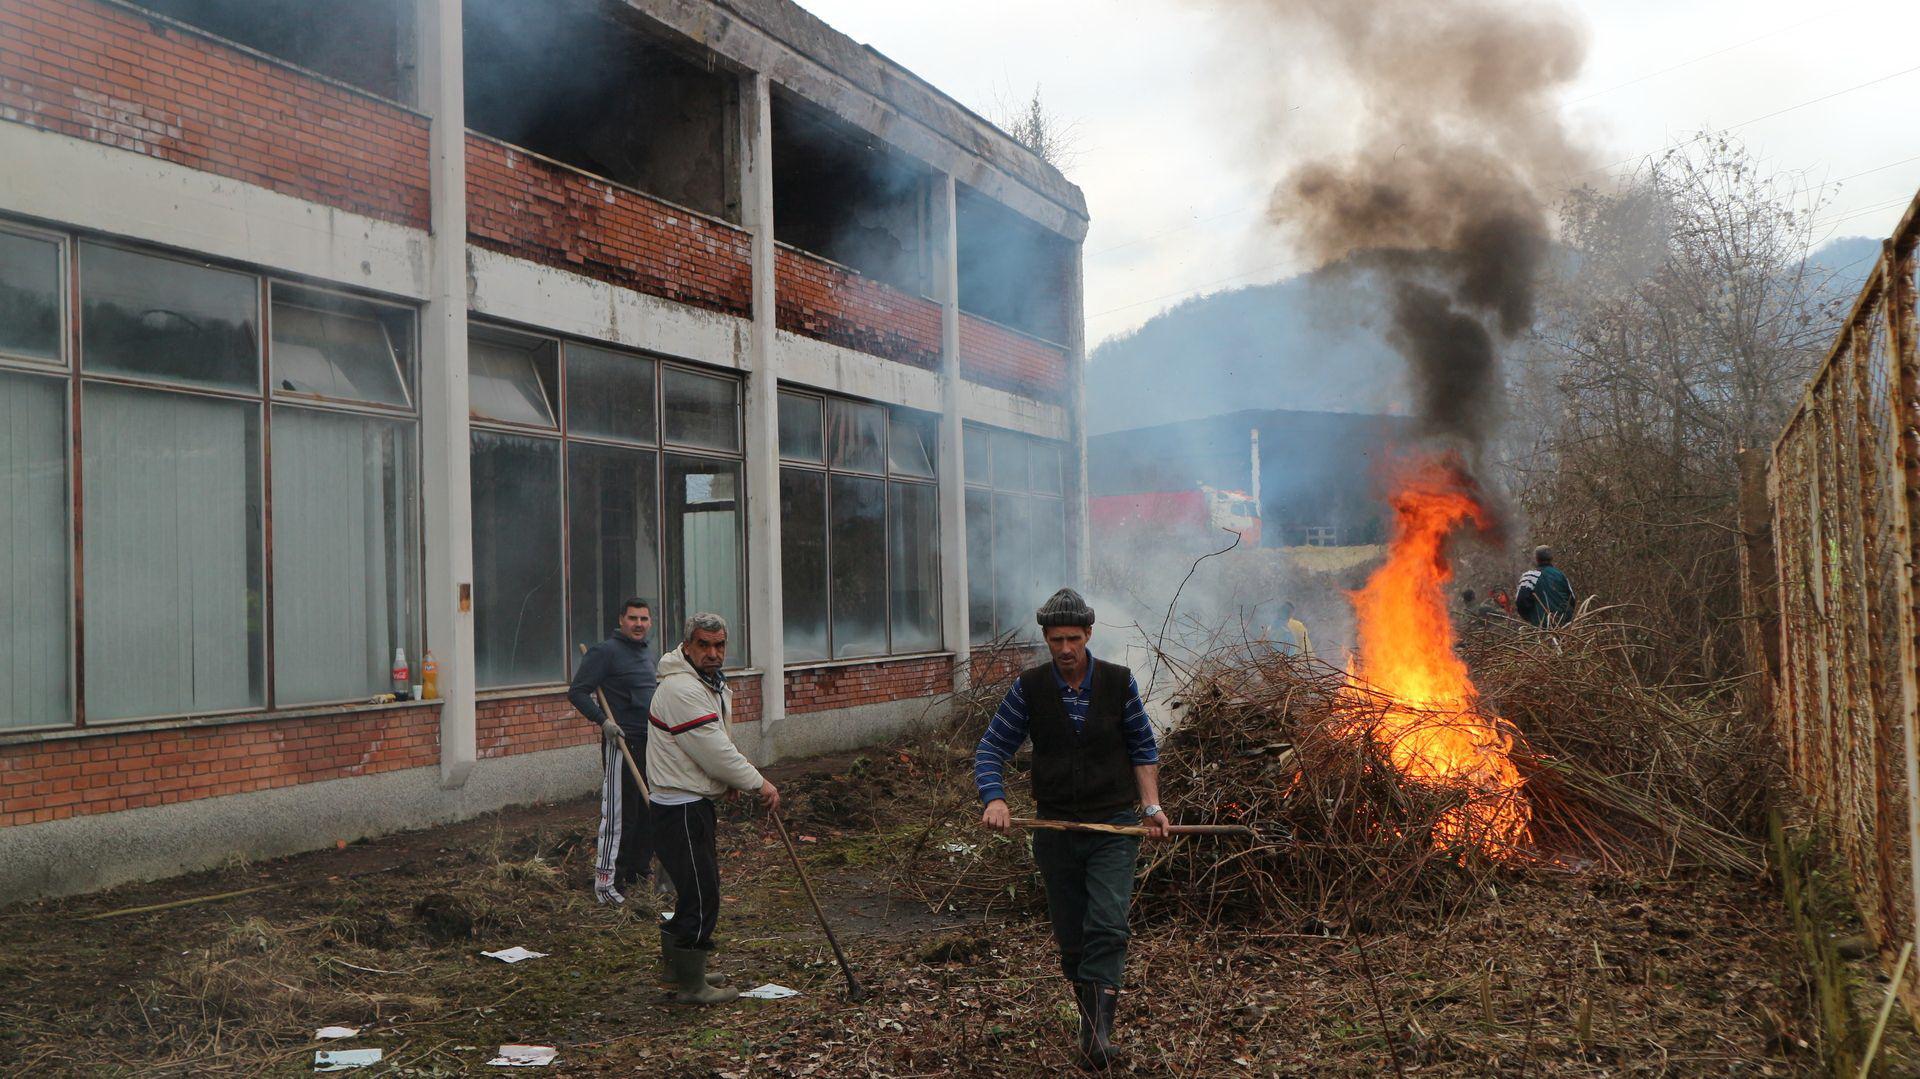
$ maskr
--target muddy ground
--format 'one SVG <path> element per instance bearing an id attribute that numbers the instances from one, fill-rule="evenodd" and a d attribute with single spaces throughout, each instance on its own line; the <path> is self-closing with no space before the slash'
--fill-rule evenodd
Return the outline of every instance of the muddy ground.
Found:
<path id="1" fill-rule="evenodd" d="M 722 828 L 724 909 L 717 967 L 744 985 L 773 981 L 802 991 L 799 997 L 702 1009 L 671 1005 L 657 984 L 657 935 L 648 916 L 596 906 L 589 886 L 594 803 L 588 799 L 507 811 L 468 823 L 0 912 L 0 1072 L 40 1075 L 307 1075 L 317 1048 L 382 1047 L 384 1062 L 362 1074 L 473 1074 L 503 1042 L 558 1046 L 557 1074 L 676 1076 L 1035 1076 L 1072 1072 L 1073 1017 L 1030 886 L 987 892 L 965 885 L 970 854 L 940 846 L 976 842 L 960 771 L 951 780 L 962 796 L 936 806 L 895 792 L 897 773 L 952 769 L 952 763 L 894 750 L 875 759 L 823 759 L 775 768 L 773 777 L 796 794 L 789 819 L 870 1000 L 851 1005 L 774 831 L 743 803 L 729 807 Z M 1340 937 L 1318 927 L 1212 928 L 1168 922 L 1139 924 L 1118 1034 L 1134 1048 L 1126 1070 L 1139 1075 L 1660 1075 L 1795 1076 L 1819 1073 L 1818 1037 L 1781 903 L 1767 882 L 1707 876 L 1666 881 L 1560 870 L 1499 878 L 1478 905 L 1442 928 L 1410 926 Z M 100 919 L 97 914 L 271 884 L 275 887 L 221 900 Z M 551 954 L 512 966 L 479 955 L 512 944 Z M 310 1036 L 329 1023 L 365 1027 L 357 1040 L 321 1044 Z"/>

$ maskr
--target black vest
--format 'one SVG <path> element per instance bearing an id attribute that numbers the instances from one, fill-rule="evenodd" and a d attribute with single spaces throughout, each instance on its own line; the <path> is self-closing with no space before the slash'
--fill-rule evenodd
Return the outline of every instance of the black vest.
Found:
<path id="1" fill-rule="evenodd" d="M 1032 786 L 1041 818 L 1100 822 L 1130 808 L 1137 799 L 1137 786 L 1126 742 L 1125 715 L 1131 672 L 1125 667 L 1094 659 L 1091 678 L 1091 697 L 1084 727 L 1077 735 L 1064 707 L 1050 661 L 1032 668 L 1021 675 L 1021 689 L 1029 711 L 1033 759 Z"/>

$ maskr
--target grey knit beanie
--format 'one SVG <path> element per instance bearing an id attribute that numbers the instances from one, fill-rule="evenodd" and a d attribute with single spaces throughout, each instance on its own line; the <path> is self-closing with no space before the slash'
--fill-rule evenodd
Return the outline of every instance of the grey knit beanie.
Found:
<path id="1" fill-rule="evenodd" d="M 1042 627 L 1067 626 L 1093 627 L 1095 620 L 1095 613 L 1077 592 L 1069 588 L 1062 588 L 1051 596 L 1036 612 L 1037 624 Z"/>

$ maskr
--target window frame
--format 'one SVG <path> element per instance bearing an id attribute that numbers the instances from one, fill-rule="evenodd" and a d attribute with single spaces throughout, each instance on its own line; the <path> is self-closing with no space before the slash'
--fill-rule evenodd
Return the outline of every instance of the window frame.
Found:
<path id="1" fill-rule="evenodd" d="M 313 285 L 282 276 L 263 275 L 266 289 L 262 338 L 262 375 L 269 404 L 331 408 L 374 415 L 420 419 L 420 321 L 417 308 L 403 303 L 370 297 L 334 287 Z M 287 306 L 327 314 L 333 313 L 298 300 L 298 293 L 335 297 L 349 302 L 409 315 L 409 340 L 405 344 L 405 355 L 400 355 L 391 330 L 383 320 L 379 323 L 396 353 L 393 357 L 401 388 L 408 404 L 402 405 L 278 389 L 274 383 L 272 314 L 276 301 L 275 292 L 284 287 L 296 297 L 284 301 Z"/>
<path id="2" fill-rule="evenodd" d="M 749 612 L 744 599 L 749 594 L 747 521 L 744 508 L 749 477 L 745 464 L 744 383 L 737 372 L 605 341 L 539 331 L 476 317 L 470 318 L 468 333 L 512 346 L 521 341 L 554 349 L 555 426 L 545 428 L 469 415 L 469 428 L 559 442 L 561 621 L 566 639 L 571 639 L 575 584 L 572 561 L 574 492 L 569 471 L 570 445 L 577 444 L 651 454 L 654 479 L 653 537 L 657 577 L 650 592 L 642 592 L 654 606 L 656 643 L 666 635 L 677 638 L 679 626 L 667 626 L 666 473 L 668 455 L 721 461 L 740 466 L 741 510 L 735 572 L 743 599 L 737 625 L 730 625 L 729 672 L 752 670 L 751 653 L 747 651 Z M 654 438 L 650 443 L 628 437 L 576 433 L 572 430 L 568 352 L 574 346 L 653 365 Z M 668 439 L 665 411 L 665 376 L 670 369 L 728 382 L 734 390 L 733 421 L 738 450 L 728 451 Z M 561 680 L 476 687 L 481 695 L 505 695 L 566 685 L 580 661 L 572 646 L 563 646 L 565 675 Z"/>
<path id="3" fill-rule="evenodd" d="M 76 368 L 78 321 L 74 314 L 74 293 L 78 290 L 77 261 L 74 257 L 73 237 L 68 233 L 40 228 L 21 222 L 0 218 L 0 232 L 54 244 L 56 248 L 56 273 L 55 282 L 58 358 L 51 361 L 0 350 L 0 367 L 40 372 L 44 374 L 72 374 Z"/>
<path id="4" fill-rule="evenodd" d="M 999 625 L 998 581 L 1002 576 L 993 539 L 997 532 L 995 504 L 1003 498 L 1017 499 L 1029 516 L 1026 536 L 1029 542 L 1029 563 L 1037 565 L 1031 557 L 1031 540 L 1034 532 L 1032 512 L 1042 505 L 1058 508 L 1063 524 L 1068 502 L 1066 470 L 1069 457 L 1066 440 L 1044 438 L 1019 431 L 968 421 L 963 424 L 963 449 L 978 439 L 988 447 L 983 475 L 964 476 L 963 487 L 968 494 L 985 494 L 986 514 L 984 534 L 987 542 L 986 564 L 987 625 L 990 631 L 978 637 L 973 630 L 979 614 L 973 608 L 971 592 L 982 583 L 973 581 L 970 564 L 967 629 L 970 645 L 982 646 L 1012 634 L 1017 642 L 1032 643 L 1020 634 L 1026 627 Z M 1032 483 L 1032 458 L 1037 447 L 1057 453 L 1061 471 L 1060 492 L 1036 491 Z M 996 446 L 1004 441 L 1020 443 L 1025 464 L 1022 486 L 1003 486 L 999 483 Z M 973 535 L 969 533 L 969 563 L 974 555 Z M 1073 559 L 1065 558 L 1066 563 L 1070 569 Z"/>
<path id="5" fill-rule="evenodd" d="M 913 410 L 900 406 L 797 385 L 780 384 L 778 395 L 809 400 L 819 408 L 823 435 L 820 461 L 788 456 L 784 447 L 777 448 L 777 467 L 822 475 L 823 579 L 826 618 L 825 659 L 809 659 L 783 665 L 789 670 L 886 661 L 919 656 L 948 654 L 952 648 L 943 618 L 936 626 L 937 645 L 933 648 L 896 651 L 892 604 L 895 569 L 890 555 L 893 541 L 893 485 L 910 484 L 934 489 L 937 509 L 940 464 L 938 424 L 934 425 L 933 475 L 924 476 L 893 470 L 892 443 L 896 413 Z M 874 654 L 837 656 L 833 614 L 833 476 L 853 477 L 881 482 L 883 493 L 881 555 L 884 568 L 881 591 L 885 642 L 884 651 Z M 828 411 L 836 400 L 853 406 L 878 407 L 882 415 L 878 470 L 832 465 L 832 449 L 824 433 L 831 429 Z M 944 552 L 937 549 L 934 554 L 935 581 L 944 589 Z M 944 607 L 944 596 L 936 597 L 936 610 Z M 782 595 L 782 623 L 784 631 L 785 609 Z"/>

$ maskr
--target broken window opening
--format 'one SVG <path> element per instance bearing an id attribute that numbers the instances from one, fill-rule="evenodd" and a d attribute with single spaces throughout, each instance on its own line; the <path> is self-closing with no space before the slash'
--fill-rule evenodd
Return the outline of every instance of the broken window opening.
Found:
<path id="1" fill-rule="evenodd" d="M 738 80 L 709 54 L 699 54 L 624 4 L 573 0 L 531 5 L 522 0 L 468 0 L 464 9 L 465 102 L 468 128 L 696 212 L 738 223 L 740 212 L 734 153 Z"/>
<path id="2" fill-rule="evenodd" d="M 132 0 L 137 6 L 184 23 L 213 35 L 399 103 L 416 103 L 414 33 L 407 6 L 388 0 L 330 0 L 322 5 L 308 0 Z"/>
<path id="3" fill-rule="evenodd" d="M 777 241 L 817 255 L 913 295 L 929 295 L 932 281 L 927 232 L 931 173 L 891 150 L 875 136 L 832 118 L 827 112 L 781 92 L 772 100 L 772 155 L 774 222 Z"/>
<path id="4" fill-rule="evenodd" d="M 1003 205 L 962 185 L 956 191 L 958 301 L 961 310 L 1057 344 L 1066 342 L 1068 298 L 1073 244 Z"/>

